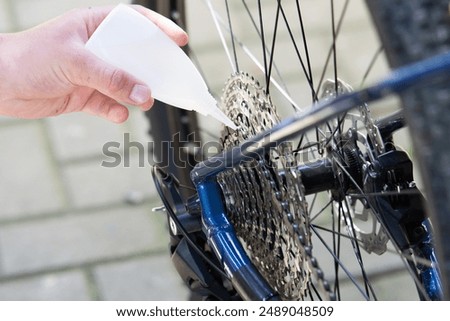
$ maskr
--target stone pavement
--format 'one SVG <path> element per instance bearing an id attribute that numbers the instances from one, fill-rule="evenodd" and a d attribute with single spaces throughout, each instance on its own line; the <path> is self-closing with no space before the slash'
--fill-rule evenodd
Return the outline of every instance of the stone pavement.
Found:
<path id="1" fill-rule="evenodd" d="M 120 126 L 80 113 L 42 120 L 21 120 L 0 118 L 0 145 L 2 150 L 0 163 L 0 300 L 185 300 L 187 293 L 169 260 L 165 216 L 151 211 L 152 207 L 160 204 L 151 179 L 150 166 L 138 167 L 137 155 L 133 154 L 130 167 L 105 168 L 101 166 L 103 145 L 110 141 L 123 142 L 125 132 L 130 134 L 130 140 L 148 142 L 148 124 L 140 112 L 132 111 L 129 121 Z M 12 32 L 33 26 L 73 7 L 91 6 L 101 4 L 117 4 L 120 0 L 0 0 L 0 32 Z M 202 19 L 192 19 L 192 25 L 204 31 L 198 36 L 192 35 L 191 41 L 201 49 L 196 53 L 207 61 L 206 74 L 216 81 L 210 85 L 218 91 L 230 73 L 229 68 L 218 68 L 217 58 L 222 52 L 214 30 L 208 31 L 202 26 Z M 319 54 L 328 48 L 318 42 Z M 203 3 L 196 13 L 202 17 Z M 361 21 L 357 14 L 353 25 Z"/>
<path id="2" fill-rule="evenodd" d="M 149 164 L 141 169 L 132 157 L 131 167 L 106 168 L 101 166 L 103 145 L 110 141 L 123 142 L 124 133 L 130 133 L 130 140 L 147 142 L 148 124 L 141 112 L 134 111 L 126 124 L 120 126 L 83 114 L 75 114 L 43 120 L 24 121 L 6 118 L 0 118 L 0 145 L 3 153 L 0 159 L 0 300 L 183 300 L 187 298 L 185 290 L 169 259 L 165 218 L 163 214 L 151 212 L 151 208 L 159 203 L 151 177 Z M 23 0 L 18 1 L 0 0 L 0 32 L 21 30 L 51 18 L 73 7 L 120 3 L 114 0 L 76 1 L 44 0 L 37 1 Z"/>

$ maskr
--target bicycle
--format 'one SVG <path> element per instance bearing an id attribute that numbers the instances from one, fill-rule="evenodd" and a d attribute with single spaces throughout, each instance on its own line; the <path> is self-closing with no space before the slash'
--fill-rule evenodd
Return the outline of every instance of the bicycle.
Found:
<path id="1" fill-rule="evenodd" d="M 382 43 L 373 56 L 363 76 L 364 82 L 381 53 L 385 53 L 394 73 L 381 82 L 355 90 L 339 74 L 337 42 L 344 19 L 348 11 L 349 1 L 329 1 L 331 43 L 326 51 L 325 67 L 317 71 L 312 67 L 305 12 L 312 2 L 263 2 L 272 10 L 265 11 L 261 1 L 251 2 L 243 0 L 241 4 L 260 49 L 260 60 L 256 59 L 249 47 L 239 39 L 231 14 L 231 1 L 223 1 L 224 14 L 220 15 L 212 1 L 205 1 L 233 71 L 222 93 L 221 106 L 240 128 L 237 132 L 224 128 L 220 138 L 223 151 L 212 157 L 201 155 L 199 120 L 192 113 L 158 106 L 150 112 L 151 134 L 155 141 L 172 141 L 174 133 L 178 135 L 170 152 L 157 155 L 165 166 L 154 166 L 153 176 L 168 215 L 172 259 L 180 275 L 197 299 L 214 300 L 254 299 L 258 300 L 329 299 L 354 299 L 354 292 L 365 300 L 377 299 L 367 254 L 376 253 L 380 262 L 391 252 L 397 255 L 420 299 L 429 300 L 450 299 L 450 250 L 446 235 L 450 222 L 448 216 L 450 205 L 445 201 L 450 196 L 449 153 L 444 140 L 449 136 L 449 117 L 443 108 L 450 103 L 450 92 L 448 72 L 450 42 L 448 1 L 407 0 L 366 1 Z M 282 79 L 283 68 L 277 64 L 278 43 L 283 25 L 308 88 L 294 92 Z M 396 145 L 395 133 L 408 125 L 413 134 L 414 154 L 421 168 L 423 187 L 416 187 L 410 156 Z M 185 5 L 183 1 L 135 1 L 162 12 L 184 27 Z M 399 93 L 402 108 L 391 115 L 373 120 L 373 102 L 391 93 Z M 275 106 L 291 106 L 297 113 L 299 104 L 293 96 L 310 98 L 311 109 L 282 120 Z M 262 71 L 261 83 L 254 77 L 242 71 L 241 51 Z M 348 253 L 353 254 L 350 267 L 344 265 Z M 297 31 L 288 22 L 295 15 Z M 289 68 L 295 60 L 284 59 Z M 320 252 L 328 253 L 328 258 L 318 257 Z M 329 69 L 332 79 L 325 80 Z M 347 296 L 350 285 L 354 290 Z"/>

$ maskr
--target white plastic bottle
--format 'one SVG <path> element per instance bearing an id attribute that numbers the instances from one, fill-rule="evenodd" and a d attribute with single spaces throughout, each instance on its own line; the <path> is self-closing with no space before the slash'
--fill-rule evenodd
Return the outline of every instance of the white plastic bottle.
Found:
<path id="1" fill-rule="evenodd" d="M 189 58 L 166 34 L 147 18 L 135 10 L 125 5 L 121 4 L 111 11 L 86 43 L 86 48 L 105 61 L 128 72 L 146 83 L 150 88 L 154 98 L 173 106 L 188 110 L 194 110 L 206 116 L 209 115 L 235 130 L 236 126 L 217 106 L 217 102 L 211 95 L 202 77 Z"/>

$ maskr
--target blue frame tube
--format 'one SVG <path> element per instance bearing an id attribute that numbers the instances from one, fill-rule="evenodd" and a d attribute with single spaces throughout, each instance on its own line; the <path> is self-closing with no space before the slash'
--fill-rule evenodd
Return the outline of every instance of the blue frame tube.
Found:
<path id="1" fill-rule="evenodd" d="M 223 266 L 226 273 L 242 298 L 248 300 L 277 300 L 276 294 L 252 264 L 241 244 L 237 238 L 233 227 L 227 218 L 219 185 L 215 180 L 204 180 L 196 186 L 202 207 L 203 215 L 203 225 L 209 242 Z"/>

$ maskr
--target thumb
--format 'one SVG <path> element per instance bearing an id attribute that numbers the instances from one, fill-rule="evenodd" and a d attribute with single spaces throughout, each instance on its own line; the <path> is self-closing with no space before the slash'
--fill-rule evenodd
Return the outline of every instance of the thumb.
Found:
<path id="1" fill-rule="evenodd" d="M 150 90 L 147 85 L 125 71 L 118 68 L 102 60 L 86 50 L 81 55 L 80 61 L 76 62 L 72 69 L 72 77 L 71 81 L 78 86 L 90 87 L 119 102 L 147 108 L 153 104 L 153 100 Z"/>

